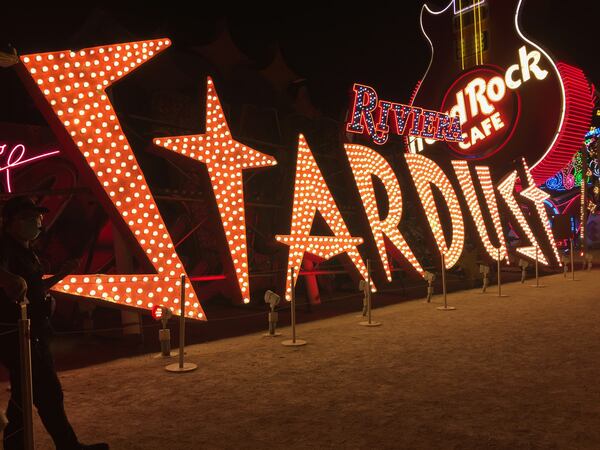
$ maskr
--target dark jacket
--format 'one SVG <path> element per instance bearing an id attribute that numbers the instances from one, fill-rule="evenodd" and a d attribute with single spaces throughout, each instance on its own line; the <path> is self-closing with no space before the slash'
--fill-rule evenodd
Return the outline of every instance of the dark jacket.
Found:
<path id="1" fill-rule="evenodd" d="M 46 300 L 46 292 L 43 280 L 44 269 L 35 252 L 30 248 L 26 248 L 9 236 L 5 234 L 0 237 L 0 266 L 11 273 L 22 277 L 27 282 L 27 291 L 26 296 L 29 301 L 28 314 L 31 321 L 31 329 L 32 337 L 44 337 L 49 331 L 49 319 L 50 311 L 49 304 Z M 19 305 L 7 297 L 4 291 L 0 288 L 0 323 L 12 323 L 16 324 L 19 318 Z M 4 329 L 0 325 L 0 332 Z"/>

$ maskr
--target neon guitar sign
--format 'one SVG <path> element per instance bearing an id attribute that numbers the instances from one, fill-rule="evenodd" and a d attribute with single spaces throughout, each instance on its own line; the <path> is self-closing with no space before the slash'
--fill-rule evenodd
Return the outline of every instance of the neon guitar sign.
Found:
<path id="1" fill-rule="evenodd" d="M 530 165 L 535 182 L 539 185 L 567 164 L 578 149 L 591 117 L 592 101 L 590 86 L 581 70 L 564 63 L 554 61 L 544 49 L 523 34 L 519 22 L 522 0 L 488 0 L 475 2 L 452 0 L 442 9 L 436 10 L 424 5 L 421 11 L 420 24 L 425 38 L 431 46 L 431 61 L 413 96 L 412 102 L 425 108 L 438 109 L 452 116 L 459 115 L 463 129 L 462 142 L 437 142 L 430 140 L 416 148 L 426 152 L 435 148 L 448 152 L 451 156 L 484 161 L 494 168 L 496 174 L 506 173 L 524 156 Z"/>

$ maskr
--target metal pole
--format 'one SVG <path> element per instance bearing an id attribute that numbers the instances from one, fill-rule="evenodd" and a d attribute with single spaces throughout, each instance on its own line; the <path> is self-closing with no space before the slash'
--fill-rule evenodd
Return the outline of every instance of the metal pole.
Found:
<path id="1" fill-rule="evenodd" d="M 180 309 L 179 342 L 179 360 L 177 364 L 171 364 L 166 366 L 166 370 L 172 372 L 188 372 L 197 369 L 197 365 L 193 363 L 184 363 L 185 343 L 185 293 L 185 274 L 182 274 L 180 280 L 181 284 L 180 291 Z"/>
<path id="2" fill-rule="evenodd" d="M 543 288 L 547 286 L 548 285 L 540 284 L 539 277 L 539 247 L 536 243 L 535 250 L 535 273 L 536 281 L 535 285 L 532 285 L 532 287 L 539 288 Z"/>
<path id="3" fill-rule="evenodd" d="M 442 285 L 443 291 L 444 305 L 443 307 L 439 307 L 436 309 L 440 310 L 444 310 L 446 311 L 451 310 L 455 310 L 455 308 L 453 307 L 449 307 L 447 303 L 447 296 L 446 277 L 445 256 L 444 252 L 441 252 L 441 259 L 442 265 L 441 269 L 442 277 Z"/>
<path id="4" fill-rule="evenodd" d="M 372 324 L 371 303 L 371 287 L 370 289 L 371 280 L 370 269 L 371 271 L 370 264 L 370 259 L 367 259 L 367 298 L 368 318 L 368 322 L 370 326 Z"/>
<path id="5" fill-rule="evenodd" d="M 445 256 L 443 252 L 442 252 L 441 256 L 442 264 L 442 280 L 443 288 L 444 308 L 448 309 L 447 308 L 447 298 L 446 279 Z"/>
<path id="6" fill-rule="evenodd" d="M 33 401 L 32 378 L 31 360 L 30 321 L 27 316 L 27 302 L 25 298 L 20 305 L 21 316 L 18 323 L 19 331 L 19 341 L 21 357 L 21 374 L 22 396 L 23 428 L 25 450 L 34 450 L 33 413 Z"/>
<path id="7" fill-rule="evenodd" d="M 539 287 L 539 279 L 538 260 L 538 247 L 536 244 L 535 264 L 536 282 L 536 287 Z"/>
<path id="8" fill-rule="evenodd" d="M 366 289 L 367 289 L 366 293 L 367 303 L 367 315 L 368 319 L 367 321 L 359 322 L 359 324 L 364 326 L 373 327 L 380 326 L 382 323 L 372 320 L 371 285 L 371 266 L 370 259 L 367 259 L 366 265 L 367 269 Z"/>
<path id="9" fill-rule="evenodd" d="M 184 366 L 184 357 L 185 335 L 185 276 L 183 273 L 181 276 L 180 298 L 181 312 L 180 316 L 179 349 L 179 367 L 181 370 Z"/>
<path id="10" fill-rule="evenodd" d="M 292 285 L 291 290 L 291 315 L 292 337 L 292 342 L 296 345 L 296 308 L 295 297 L 294 274 L 294 267 L 292 267 L 291 270 Z"/>
<path id="11" fill-rule="evenodd" d="M 573 238 L 571 238 L 570 241 L 570 251 L 571 265 L 572 279 L 574 282 L 575 278 L 574 261 L 574 251 Z"/>
<path id="12" fill-rule="evenodd" d="M 501 290 L 501 277 L 500 273 L 501 273 L 500 253 L 500 249 L 498 246 L 497 253 L 497 273 L 498 293 L 498 297 L 502 297 Z"/>
<path id="13" fill-rule="evenodd" d="M 291 269 L 291 317 L 292 335 L 292 339 L 283 341 L 281 345 L 288 346 L 301 346 L 306 344 L 306 341 L 300 339 L 296 339 L 296 301 L 295 296 L 294 273 L 294 266 Z"/>

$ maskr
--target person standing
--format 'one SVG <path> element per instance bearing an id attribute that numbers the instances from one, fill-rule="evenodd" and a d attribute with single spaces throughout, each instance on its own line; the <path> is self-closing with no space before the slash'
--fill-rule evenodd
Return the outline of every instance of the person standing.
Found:
<path id="1" fill-rule="evenodd" d="M 50 332 L 50 317 L 53 305 L 46 295 L 48 289 L 76 268 L 74 260 L 66 262 L 57 275 L 43 279 L 43 268 L 31 244 L 40 234 L 43 215 L 48 209 L 37 206 L 29 197 L 17 196 L 7 201 L 2 210 L 2 223 L 0 239 L 0 324 L 8 324 L 0 326 L 0 362 L 10 373 L 11 395 L 6 413 L 8 424 L 4 431 L 4 450 L 23 449 L 23 428 L 20 354 L 18 336 L 15 331 L 19 317 L 19 302 L 28 301 L 28 313 L 31 323 L 31 353 L 33 400 L 43 424 L 55 443 L 57 450 L 106 450 L 110 447 L 105 443 L 86 445 L 79 442 L 65 412 L 62 387 L 56 372 L 49 344 Z"/>

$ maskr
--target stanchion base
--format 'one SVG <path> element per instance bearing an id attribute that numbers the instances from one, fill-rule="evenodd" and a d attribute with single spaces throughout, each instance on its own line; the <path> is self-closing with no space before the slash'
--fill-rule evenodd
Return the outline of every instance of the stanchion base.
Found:
<path id="1" fill-rule="evenodd" d="M 501 295 L 496 294 L 496 297 L 503 298 L 509 297 L 509 295 L 505 294 L 499 294 Z"/>
<path id="2" fill-rule="evenodd" d="M 530 287 L 539 288 L 543 288 L 547 287 L 547 285 L 543 285 L 539 284 L 541 285 L 530 285 Z"/>
<path id="3" fill-rule="evenodd" d="M 372 320 L 369 324 L 369 321 L 365 321 L 359 322 L 359 325 L 364 326 L 371 327 L 375 327 L 380 326 L 383 324 L 380 322 L 374 321 Z"/>
<path id="4" fill-rule="evenodd" d="M 446 311 L 451 311 L 456 310 L 456 308 L 451 306 L 440 306 L 436 308 L 437 310 Z"/>
<path id="5" fill-rule="evenodd" d="M 292 347 L 299 346 L 303 346 L 307 344 L 306 340 L 296 339 L 294 342 L 291 338 L 290 340 L 286 340 L 281 342 L 282 345 Z"/>
<path id="6" fill-rule="evenodd" d="M 174 372 L 179 373 L 184 372 L 188 372 L 196 370 L 198 366 L 196 364 L 190 363 L 184 363 L 182 368 L 179 365 L 179 363 L 175 363 L 169 365 L 165 367 L 165 370 L 169 372 Z"/>
<path id="7" fill-rule="evenodd" d="M 356 315 L 355 316 L 355 317 L 360 318 L 366 318 L 367 316 L 360 314 Z"/>
<path id="8" fill-rule="evenodd" d="M 275 332 L 277 333 L 272 334 L 268 333 L 264 333 L 263 336 L 264 337 L 277 337 L 281 336 L 281 333 Z"/>
<path id="9" fill-rule="evenodd" d="M 152 358 L 156 359 L 165 358 L 165 359 L 167 358 L 178 357 L 178 353 L 174 353 L 172 351 L 170 355 L 164 355 L 161 353 L 153 355 Z M 184 355 L 186 354 L 185 352 Z"/>
<path id="10" fill-rule="evenodd" d="M 582 281 L 580 279 L 576 279 L 568 278 L 568 281 Z"/>

